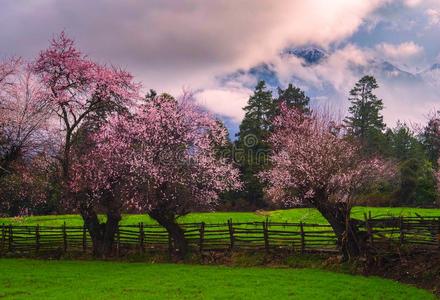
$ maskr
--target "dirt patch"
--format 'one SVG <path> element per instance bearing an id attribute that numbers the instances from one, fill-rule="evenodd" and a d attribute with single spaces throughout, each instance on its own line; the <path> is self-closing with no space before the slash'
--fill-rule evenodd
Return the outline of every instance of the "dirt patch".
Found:
<path id="1" fill-rule="evenodd" d="M 440 250 L 439 253 L 420 253 L 402 256 L 396 255 L 390 255 L 378 257 L 369 262 L 364 264 L 364 275 L 375 275 L 396 280 L 405 283 L 414 285 L 431 291 L 440 298 Z"/>

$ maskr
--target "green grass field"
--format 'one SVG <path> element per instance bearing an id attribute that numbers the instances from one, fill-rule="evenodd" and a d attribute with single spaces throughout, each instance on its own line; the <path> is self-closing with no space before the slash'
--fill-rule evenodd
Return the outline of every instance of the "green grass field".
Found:
<path id="1" fill-rule="evenodd" d="M 178 222 L 193 222 L 218 223 L 225 223 L 230 218 L 236 222 L 264 221 L 268 216 L 270 220 L 276 222 L 297 222 L 302 221 L 308 223 L 316 223 L 325 224 L 326 222 L 319 212 L 314 209 L 306 208 L 297 208 L 299 209 L 280 210 L 264 212 L 222 212 L 200 213 L 193 213 L 180 218 Z M 84 223 L 79 215 L 55 215 L 53 216 L 39 216 L 19 218 L 0 218 L 0 224 L 31 225 L 61 226 L 65 221 L 67 225 L 74 226 L 80 226 Z M 440 216 L 440 209 L 404 208 L 355 207 L 352 213 L 353 217 L 363 219 L 363 213 L 371 211 L 372 216 L 414 216 L 416 213 L 423 216 Z M 137 224 L 140 222 L 147 224 L 154 223 L 147 215 L 124 215 L 121 224 Z"/>
<path id="2" fill-rule="evenodd" d="M 5 299 L 408 299 L 435 299 L 433 295 L 426 291 L 392 281 L 375 277 L 363 277 L 312 269 L 241 268 L 171 264 L 158 264 L 76 261 L 51 261 L 0 259 L 0 298 Z"/>

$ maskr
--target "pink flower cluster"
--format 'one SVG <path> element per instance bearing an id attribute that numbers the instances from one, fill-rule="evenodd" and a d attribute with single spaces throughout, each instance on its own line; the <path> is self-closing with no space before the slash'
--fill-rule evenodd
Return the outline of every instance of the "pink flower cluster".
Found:
<path id="1" fill-rule="evenodd" d="M 392 174 L 394 170 L 391 165 L 378 158 L 366 158 L 360 155 L 359 147 L 352 141 L 344 136 L 344 127 L 333 120 L 328 114 L 315 112 L 311 115 L 306 115 L 295 109 L 290 109 L 282 106 L 281 114 L 274 121 L 274 131 L 269 140 L 273 148 L 272 167 L 269 171 L 262 172 L 261 176 L 268 184 L 267 192 L 272 200 L 289 205 L 300 202 L 314 203 L 318 198 L 331 200 L 337 202 L 349 202 L 357 191 L 365 184 Z"/>
<path id="2" fill-rule="evenodd" d="M 201 110 L 194 102 L 191 95 L 186 94 L 178 100 L 167 97 L 158 97 L 138 107 L 135 112 L 123 115 L 119 114 L 112 117 L 93 138 L 95 145 L 92 151 L 76 162 L 72 188 L 77 191 L 89 189 L 98 197 L 104 191 L 110 191 L 117 197 L 123 200 L 124 205 L 142 212 L 147 212 L 159 206 L 164 207 L 178 214 L 185 214 L 189 209 L 210 208 L 215 204 L 220 192 L 240 188 L 238 170 L 225 160 L 216 156 L 216 146 L 224 144 L 227 140 L 226 132 L 211 115 Z"/>
<path id="3" fill-rule="evenodd" d="M 140 85 L 133 82 L 133 78 L 131 74 L 123 70 L 98 64 L 85 56 L 76 48 L 72 39 L 68 38 L 63 31 L 59 36 L 53 39 L 49 48 L 41 52 L 32 67 L 35 73 L 38 74 L 42 82 L 47 88 L 48 92 L 46 97 L 52 104 L 53 108 L 64 121 L 67 130 L 75 128 L 88 113 L 92 112 L 101 106 L 111 102 L 120 105 L 125 105 L 133 103 L 139 96 Z"/>

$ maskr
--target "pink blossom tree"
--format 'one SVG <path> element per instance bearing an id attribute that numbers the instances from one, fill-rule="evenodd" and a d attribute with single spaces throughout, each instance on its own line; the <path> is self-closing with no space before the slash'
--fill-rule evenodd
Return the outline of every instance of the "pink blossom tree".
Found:
<path id="1" fill-rule="evenodd" d="M 43 186 L 43 176 L 36 176 L 36 166 L 41 164 L 41 158 L 45 157 L 50 160 L 49 154 L 51 135 L 48 127 L 51 111 L 45 100 L 45 87 L 40 84 L 27 64 L 22 59 L 12 59 L 1 64 L 0 70 L 0 194 L 1 210 L 5 213 L 21 213 L 31 206 L 41 204 L 43 197 L 36 196 L 41 194 L 37 190 L 31 191 L 31 187 Z M 29 199 L 33 199 L 34 203 L 30 203 Z M 37 186 L 37 177 L 40 182 Z"/>
<path id="2" fill-rule="evenodd" d="M 4 84 L 0 90 L 0 167 L 1 169 L 0 174 L 4 174 L 10 171 L 9 168 L 12 163 L 20 159 L 40 153 L 48 146 L 49 133 L 48 128 L 48 121 L 50 117 L 50 110 L 45 99 L 45 88 L 36 80 L 35 76 L 25 63 L 19 60 L 14 60 L 8 64 L 13 66 L 14 71 L 8 71 L 8 76 L 4 80 Z"/>
<path id="3" fill-rule="evenodd" d="M 41 152 L 30 155 L 24 159 L 17 160 L 12 163 L 8 173 L 4 175 L 0 178 L 0 216 L 8 216 L 27 215 L 44 210 L 51 206 L 51 201 L 47 201 L 49 197 L 53 196 L 56 192 L 54 188 L 53 171 L 54 161 L 47 152 Z"/>
<path id="4" fill-rule="evenodd" d="M 269 139 L 273 150 L 271 169 L 261 174 L 262 179 L 268 183 L 267 195 L 274 201 L 288 206 L 300 203 L 304 203 L 314 207 L 324 216 L 332 227 L 337 237 L 344 259 L 359 255 L 362 247 L 355 221 L 350 218 L 350 214 L 353 203 L 353 198 L 365 185 L 392 174 L 393 168 L 387 163 L 377 158 L 365 158 L 360 155 L 359 147 L 351 141 L 344 137 L 344 128 L 327 114 L 314 113 L 310 115 L 306 115 L 295 109 L 289 109 L 282 106 L 281 113 L 274 121 L 274 131 Z"/>
<path id="5" fill-rule="evenodd" d="M 211 209 L 217 202 L 219 192 L 240 188 L 237 170 L 226 160 L 219 157 L 216 152 L 217 146 L 227 142 L 226 131 L 214 118 L 200 109 L 188 94 L 178 100 L 165 96 L 155 97 L 144 104 L 132 115 L 116 115 L 92 138 L 97 145 L 75 165 L 75 177 L 73 188 L 78 190 L 89 189 L 92 195 L 91 201 L 100 201 L 102 193 L 111 193 L 114 198 L 123 199 L 121 205 L 149 215 L 168 230 L 181 258 L 186 253 L 187 245 L 182 228 L 176 222 L 177 217 L 197 209 Z"/>
<path id="6" fill-rule="evenodd" d="M 105 112 L 125 109 L 134 103 L 132 102 L 139 98 L 139 85 L 133 82 L 133 78 L 131 74 L 123 70 L 98 64 L 82 54 L 75 46 L 74 41 L 61 31 L 61 34 L 53 39 L 48 49 L 41 52 L 33 65 L 34 70 L 48 91 L 45 101 L 49 102 L 53 111 L 61 120 L 63 133 L 63 147 L 60 158 L 64 180 L 69 181 L 71 153 L 72 147 L 75 142 L 75 134 L 87 118 L 105 118 Z"/>
<path id="7" fill-rule="evenodd" d="M 94 243 L 95 255 L 101 255 L 106 247 L 107 236 L 113 236 L 121 216 L 120 208 L 115 198 L 101 196 L 107 200 L 100 200 L 101 204 L 108 204 L 97 208 L 87 201 L 89 197 L 87 190 L 73 192 L 69 187 L 71 183 L 71 162 L 75 154 L 91 147 L 89 136 L 105 123 L 108 116 L 113 113 L 117 112 L 121 113 L 129 111 L 139 98 L 140 85 L 133 82 L 132 74 L 114 67 L 110 67 L 96 63 L 84 55 L 76 47 L 73 41 L 63 31 L 59 36 L 55 37 L 48 48 L 40 53 L 38 57 L 32 64 L 32 68 L 47 91 L 45 99 L 51 108 L 53 114 L 57 116 L 61 124 L 60 135 L 60 148 L 57 157 L 61 167 L 61 180 L 66 188 L 64 196 L 66 206 L 78 208 L 82 216 Z M 106 222 L 100 223 L 98 219 L 98 212 L 104 212 L 107 217 Z"/>

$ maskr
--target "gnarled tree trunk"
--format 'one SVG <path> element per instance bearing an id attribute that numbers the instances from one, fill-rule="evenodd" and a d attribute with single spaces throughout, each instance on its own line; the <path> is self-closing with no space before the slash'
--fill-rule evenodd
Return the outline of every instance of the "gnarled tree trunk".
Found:
<path id="1" fill-rule="evenodd" d="M 87 229 L 91 237 L 93 246 L 93 256 L 97 258 L 106 258 L 112 255 L 115 235 L 117 231 L 119 222 L 121 218 L 120 214 L 107 214 L 107 220 L 104 224 L 99 222 L 97 214 L 94 212 L 87 211 L 89 212 L 82 212 L 81 214 L 84 220 Z"/>
<path id="2" fill-rule="evenodd" d="M 357 221 L 350 218 L 350 209 L 346 203 L 333 203 L 326 199 L 320 198 L 315 201 L 314 205 L 323 216 L 330 224 L 337 238 L 337 243 L 342 255 L 343 260 L 346 261 L 359 256 L 363 253 L 363 248 L 364 242 L 357 226 Z"/>
<path id="3" fill-rule="evenodd" d="M 112 201 L 112 205 L 109 206 L 106 213 L 107 219 L 105 223 L 100 223 L 98 216 L 94 208 L 86 205 L 82 205 L 80 211 L 86 227 L 92 239 L 93 256 L 97 258 L 106 258 L 112 255 L 115 237 L 121 218 L 120 208 L 117 202 L 113 201 L 113 199 L 108 199 L 108 201 Z"/>
<path id="4" fill-rule="evenodd" d="M 162 226 L 164 227 L 171 236 L 174 248 L 176 254 L 179 259 L 183 259 L 187 253 L 188 248 L 188 244 L 184 235 L 184 231 L 176 221 L 174 214 L 168 212 L 164 210 L 158 209 L 154 209 L 149 212 L 149 216 L 158 222 Z"/>

